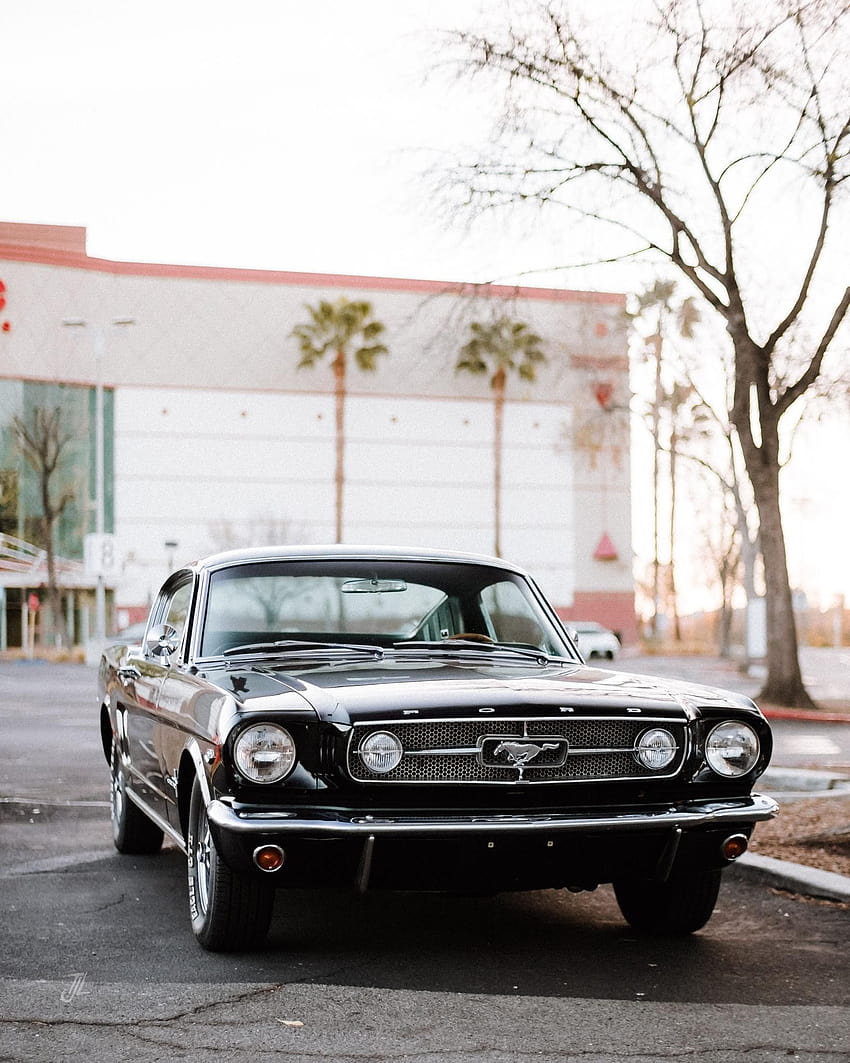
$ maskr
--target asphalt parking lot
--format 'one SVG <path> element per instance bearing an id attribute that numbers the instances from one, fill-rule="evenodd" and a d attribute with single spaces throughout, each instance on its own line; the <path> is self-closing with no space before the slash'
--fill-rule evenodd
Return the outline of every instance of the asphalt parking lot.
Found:
<path id="1" fill-rule="evenodd" d="M 254 955 L 210 955 L 197 948 L 187 921 L 183 856 L 172 848 L 155 857 L 121 857 L 112 849 L 106 798 L 108 771 L 96 737 L 93 670 L 80 666 L 0 661 L 0 868 L 4 901 L 0 985 L 3 1060 L 55 1060 L 83 1054 L 93 1061 L 182 1059 L 384 1061 L 514 1063 L 519 1060 L 581 1061 L 701 1059 L 710 1063 L 850 1059 L 850 911 L 847 906 L 798 898 L 734 872 L 727 874 L 717 913 L 704 931 L 685 941 L 642 940 L 624 925 L 608 888 L 576 896 L 553 891 L 482 899 L 369 894 L 362 898 L 330 891 L 280 894 L 268 947 Z"/>

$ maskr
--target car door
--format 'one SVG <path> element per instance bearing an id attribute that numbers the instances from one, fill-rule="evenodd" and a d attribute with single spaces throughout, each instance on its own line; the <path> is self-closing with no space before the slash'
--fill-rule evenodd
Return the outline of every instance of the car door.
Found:
<path id="1" fill-rule="evenodd" d="M 173 658 L 181 653 L 192 587 L 191 577 L 186 575 L 169 582 L 163 589 L 152 612 L 146 635 L 146 641 L 138 655 L 127 659 L 123 670 L 128 680 L 125 684 L 125 733 L 130 762 L 129 785 L 152 811 L 164 819 L 168 819 L 167 807 L 171 798 L 161 761 L 160 706 L 162 687 L 173 666 Z M 163 625 L 170 629 L 168 639 L 176 648 L 174 654 L 165 653 L 152 637 Z"/>
<path id="2" fill-rule="evenodd" d="M 179 833 L 180 823 L 177 801 L 177 778 L 179 762 L 187 736 L 193 729 L 188 707 L 195 704 L 198 682 L 192 671 L 186 668 L 191 632 L 191 614 L 195 583 L 189 578 L 172 587 L 165 613 L 164 623 L 171 632 L 171 641 L 176 644 L 175 652 L 164 658 L 164 668 L 158 694 L 154 739 L 157 755 L 156 778 L 164 817 Z"/>

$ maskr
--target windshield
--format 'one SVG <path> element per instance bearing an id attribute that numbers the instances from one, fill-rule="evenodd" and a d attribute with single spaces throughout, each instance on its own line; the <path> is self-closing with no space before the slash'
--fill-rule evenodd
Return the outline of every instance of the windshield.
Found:
<path id="1" fill-rule="evenodd" d="M 242 646 L 255 646 L 291 640 L 390 647 L 402 641 L 437 643 L 455 640 L 533 648 L 553 656 L 571 656 L 570 650 L 524 578 L 495 567 L 454 562 L 378 560 L 356 561 L 332 559 L 311 561 L 262 561 L 233 566 L 211 574 L 199 653 L 202 657 L 215 656 Z"/>

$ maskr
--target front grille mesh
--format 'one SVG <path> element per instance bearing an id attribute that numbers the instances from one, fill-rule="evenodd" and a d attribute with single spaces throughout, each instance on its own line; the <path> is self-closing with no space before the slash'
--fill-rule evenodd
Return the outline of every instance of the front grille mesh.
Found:
<path id="1" fill-rule="evenodd" d="M 669 778 L 678 772 L 685 754 L 685 734 L 683 724 L 639 718 L 584 718 L 482 719 L 386 722 L 355 725 L 348 744 L 347 765 L 350 776 L 357 781 L 375 783 L 503 783 L 514 784 L 520 779 L 533 783 L 561 783 L 575 781 L 609 781 L 618 779 Z M 674 735 L 678 748 L 674 761 L 662 772 L 652 772 L 638 762 L 633 752 L 637 739 L 647 728 L 661 724 Z M 364 764 L 358 751 L 365 737 L 377 731 L 390 732 L 400 740 L 405 752 L 398 766 L 384 775 L 372 773 Z M 544 745 L 547 738 L 559 747 L 554 750 L 542 750 L 520 770 L 514 763 L 495 764 L 492 752 L 499 740 Z M 568 752 L 565 757 L 562 742 L 567 741 Z"/>

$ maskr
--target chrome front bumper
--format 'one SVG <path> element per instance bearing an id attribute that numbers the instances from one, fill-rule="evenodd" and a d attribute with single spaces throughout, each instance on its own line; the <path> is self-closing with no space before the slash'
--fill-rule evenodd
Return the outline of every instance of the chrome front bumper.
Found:
<path id="1" fill-rule="evenodd" d="M 585 833 L 653 830 L 689 830 L 759 822 L 773 818 L 779 809 L 771 797 L 755 794 L 742 798 L 688 802 L 681 805 L 638 811 L 628 809 L 588 814 L 478 814 L 447 816 L 422 816 L 407 814 L 376 816 L 360 813 L 345 814 L 338 812 L 319 813 L 314 809 L 273 812 L 235 809 L 221 800 L 210 801 L 206 815 L 214 828 L 237 835 L 257 834 L 347 838 L 386 835 L 399 837 L 423 835 L 448 836 L 460 833 L 525 833 L 539 831 L 554 833 Z"/>

